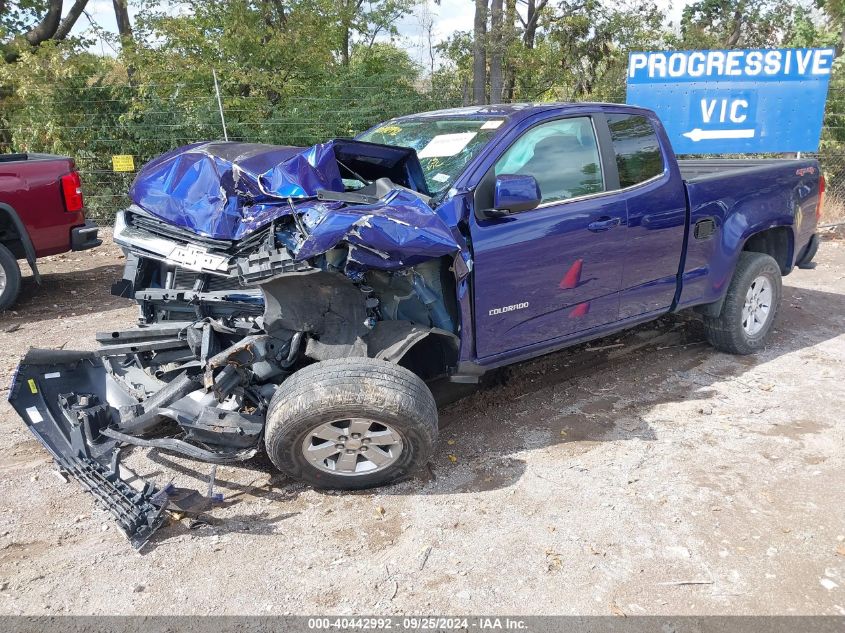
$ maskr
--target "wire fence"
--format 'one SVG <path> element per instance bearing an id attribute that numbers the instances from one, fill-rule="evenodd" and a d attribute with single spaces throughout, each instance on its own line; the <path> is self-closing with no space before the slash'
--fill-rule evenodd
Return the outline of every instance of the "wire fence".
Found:
<path id="1" fill-rule="evenodd" d="M 826 179 L 826 191 L 822 223 L 831 224 L 845 221 L 845 86 L 835 77 L 829 90 L 825 113 L 824 124 L 818 152 L 805 154 L 806 158 L 814 158 L 818 159 Z"/>
<path id="2" fill-rule="evenodd" d="M 114 171 L 113 156 L 131 155 L 136 170 L 153 158 L 184 144 L 224 138 L 221 105 L 229 140 L 306 147 L 330 138 L 351 136 L 393 116 L 460 105 L 459 100 L 434 93 L 429 86 L 410 83 L 406 77 L 376 77 L 365 85 L 350 83 L 309 88 L 307 94 L 280 94 L 269 88 L 258 90 L 251 86 L 221 83 L 220 105 L 213 81 L 185 83 L 167 82 L 131 86 L 127 84 L 87 85 L 72 91 L 48 85 L 19 95 L 17 107 L 0 113 L 0 152 L 45 152 L 73 156 L 82 178 L 88 216 L 105 225 L 112 221 L 116 212 L 129 204 L 128 191 L 137 172 Z"/>
<path id="3" fill-rule="evenodd" d="M 112 156 L 132 155 L 136 170 L 153 158 L 176 147 L 198 141 L 223 139 L 224 130 L 211 73 L 207 82 L 161 82 L 136 85 L 116 83 L 61 87 L 45 86 L 23 95 L 18 107 L 11 113 L 0 112 L 0 152 L 48 152 L 73 156 L 82 176 L 88 215 L 102 224 L 110 224 L 116 212 L 130 204 L 127 193 L 137 172 L 114 171 Z M 351 136 L 396 115 L 461 105 L 463 96 L 452 91 L 432 89 L 431 85 L 407 82 L 407 78 L 379 77 L 364 85 L 346 84 L 311 87 L 306 94 L 279 94 L 271 88 L 258 89 L 222 82 L 220 98 L 229 140 L 299 146 L 307 146 L 335 137 Z M 819 151 L 805 156 L 819 159 L 828 181 L 826 221 L 845 220 L 845 86 L 831 85 Z"/>

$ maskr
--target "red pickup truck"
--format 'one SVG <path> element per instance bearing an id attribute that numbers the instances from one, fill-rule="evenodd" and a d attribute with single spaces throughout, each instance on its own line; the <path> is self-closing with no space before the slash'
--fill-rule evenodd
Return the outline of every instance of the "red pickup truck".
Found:
<path id="1" fill-rule="evenodd" d="M 41 284 L 36 262 L 37 258 L 74 250 L 85 250 L 101 244 L 96 224 L 84 218 L 84 203 L 79 175 L 72 158 L 43 154 L 0 154 L 0 312 L 13 304 L 20 290 L 21 274 L 17 260 L 26 258 L 36 282 Z"/>

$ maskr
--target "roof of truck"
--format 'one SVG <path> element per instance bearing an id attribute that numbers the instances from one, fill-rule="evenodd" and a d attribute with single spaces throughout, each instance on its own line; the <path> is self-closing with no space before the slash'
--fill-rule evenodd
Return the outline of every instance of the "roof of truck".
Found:
<path id="1" fill-rule="evenodd" d="M 596 102 L 545 102 L 543 103 L 513 103 L 469 106 L 431 111 L 406 115 L 398 117 L 392 120 L 446 117 L 462 117 L 473 116 L 494 118 L 499 117 L 506 117 L 514 119 L 521 119 L 539 112 L 574 106 L 582 107 L 587 106 L 602 108 L 610 106 L 634 108 L 625 104 L 619 104 Z"/>

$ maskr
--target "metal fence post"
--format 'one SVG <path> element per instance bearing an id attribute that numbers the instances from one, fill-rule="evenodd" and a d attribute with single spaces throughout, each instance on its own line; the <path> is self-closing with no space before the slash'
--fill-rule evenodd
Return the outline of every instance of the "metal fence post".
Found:
<path id="1" fill-rule="evenodd" d="M 222 103 L 222 101 L 217 78 L 216 69 L 212 69 L 216 96 L 223 130 L 224 140 L 229 141 L 228 137 L 224 114 Z"/>

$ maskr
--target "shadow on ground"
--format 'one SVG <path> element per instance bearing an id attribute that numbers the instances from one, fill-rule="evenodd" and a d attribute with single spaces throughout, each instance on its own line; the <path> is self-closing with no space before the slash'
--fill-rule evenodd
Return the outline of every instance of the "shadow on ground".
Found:
<path id="1" fill-rule="evenodd" d="M 723 356 L 719 372 L 698 369 L 701 364 L 719 353 L 706 344 L 702 324 L 692 315 L 672 315 L 623 333 L 582 345 L 492 373 L 478 386 L 439 384 L 433 387 L 440 403 L 440 438 L 433 460 L 413 479 L 378 489 L 377 493 L 403 496 L 457 494 L 488 491 L 512 486 L 525 474 L 525 462 L 514 455 L 526 450 L 547 450 L 562 444 L 573 450 L 587 450 L 598 442 L 653 441 L 656 433 L 642 418 L 656 405 L 693 398 L 699 401 L 713 395 L 712 384 L 737 379 L 755 366 L 841 335 L 845 329 L 845 295 L 785 286 L 781 315 L 771 345 L 756 356 Z M 262 485 L 217 479 L 216 485 L 225 493 L 228 506 L 250 497 L 277 502 L 294 500 L 307 487 L 276 473 L 266 456 L 261 454 L 241 466 L 254 473 Z M 274 531 L 279 516 L 247 515 L 214 520 L 215 533 Z M 156 464 L 197 479 L 200 488 L 210 466 L 176 461 L 164 454 L 153 451 L 148 456 Z M 573 399 L 572 407 L 550 406 L 549 399 L 561 390 Z M 164 538 L 187 528 L 177 526 L 163 531 Z M 452 459 L 463 468 L 463 476 L 455 478 Z M 323 494 L 371 495 L 372 491 L 341 493 L 327 491 Z M 565 467 L 565 453 L 560 467 Z"/>
<path id="2" fill-rule="evenodd" d="M 110 264 L 86 269 L 41 273 L 42 284 L 39 286 L 32 275 L 25 276 L 22 281 L 21 291 L 17 302 L 12 308 L 0 313 L 0 332 L 18 323 L 48 321 L 59 317 L 78 316 L 133 306 L 134 302 L 110 295 L 111 284 L 123 277 L 123 264 Z"/>

